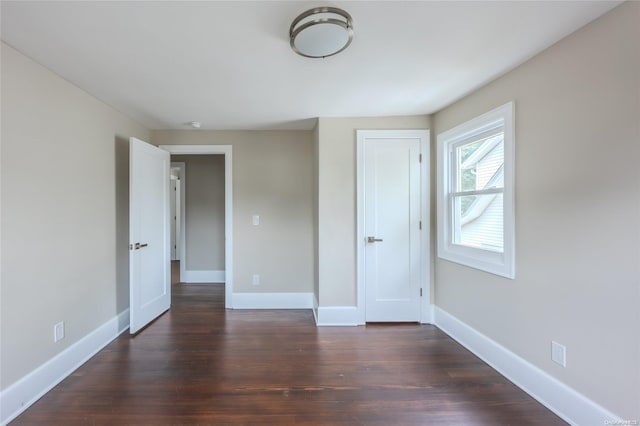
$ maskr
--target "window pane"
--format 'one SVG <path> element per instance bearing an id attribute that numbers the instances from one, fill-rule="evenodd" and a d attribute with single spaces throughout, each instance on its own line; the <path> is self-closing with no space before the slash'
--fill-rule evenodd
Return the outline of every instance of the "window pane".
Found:
<path id="1" fill-rule="evenodd" d="M 454 205 L 453 230 L 453 240 L 455 244 L 501 252 L 503 252 L 504 243 L 503 230 L 503 193 L 487 194 L 468 196 L 453 196 Z"/>
<path id="2" fill-rule="evenodd" d="M 455 148 L 457 161 L 455 165 L 457 172 L 457 177 L 456 192 L 479 190 L 490 188 L 500 188 L 504 187 L 504 134 L 500 133 L 491 137 L 460 145 Z"/>

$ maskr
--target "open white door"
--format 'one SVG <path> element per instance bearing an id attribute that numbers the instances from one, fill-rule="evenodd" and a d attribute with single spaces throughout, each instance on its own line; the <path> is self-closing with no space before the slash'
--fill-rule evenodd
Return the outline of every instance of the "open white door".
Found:
<path id="1" fill-rule="evenodd" d="M 170 176 L 170 153 L 135 138 L 130 138 L 130 312 L 130 333 L 134 334 L 170 308 L 171 298 L 170 249 L 170 194 L 169 190 Z"/>

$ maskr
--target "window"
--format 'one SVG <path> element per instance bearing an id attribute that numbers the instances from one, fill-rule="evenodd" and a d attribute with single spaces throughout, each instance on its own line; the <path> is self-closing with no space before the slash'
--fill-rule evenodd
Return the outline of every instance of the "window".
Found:
<path id="1" fill-rule="evenodd" d="M 444 259 L 513 279 L 515 270 L 514 160 L 514 108 L 511 102 L 438 135 L 438 256 Z"/>

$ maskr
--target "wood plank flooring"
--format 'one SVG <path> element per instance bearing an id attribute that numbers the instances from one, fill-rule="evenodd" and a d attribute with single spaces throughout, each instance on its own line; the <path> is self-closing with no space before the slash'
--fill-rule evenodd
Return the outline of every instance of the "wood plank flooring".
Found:
<path id="1" fill-rule="evenodd" d="M 222 285 L 175 285 L 173 289 L 172 309 L 136 336 L 122 335 L 13 421 L 11 425 L 192 425 L 244 424 L 303 425 L 343 424 L 364 425 L 557 425 L 563 421 L 501 376 L 434 326 L 407 324 L 336 328 L 316 328 L 311 311 L 225 311 L 224 306 L 224 289 Z"/>

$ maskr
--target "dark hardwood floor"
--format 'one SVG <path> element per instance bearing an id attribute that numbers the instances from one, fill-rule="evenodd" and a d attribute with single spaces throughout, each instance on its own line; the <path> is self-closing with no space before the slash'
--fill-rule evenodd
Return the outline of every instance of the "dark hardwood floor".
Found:
<path id="1" fill-rule="evenodd" d="M 356 327 L 315 327 L 312 312 L 304 310 L 276 311 L 225 311 L 224 306 L 224 289 L 222 285 L 173 285 L 172 309 L 133 338 L 124 333 L 10 424 L 17 425 L 113 425 L 326 424 L 425 425 L 556 425 L 565 423 L 435 327 L 409 324 Z"/>

